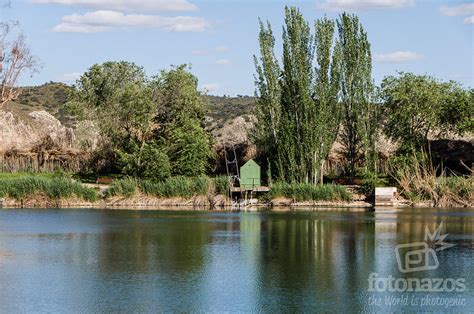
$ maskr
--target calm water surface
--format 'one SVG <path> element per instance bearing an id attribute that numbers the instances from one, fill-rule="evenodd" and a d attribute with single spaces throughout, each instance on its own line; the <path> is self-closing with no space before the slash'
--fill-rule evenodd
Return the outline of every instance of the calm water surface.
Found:
<path id="1" fill-rule="evenodd" d="M 282 212 L 238 213 L 151 211 L 116 211 L 77 209 L 20 210 L 0 210 L 0 312 L 78 312 L 85 313 L 119 311 L 123 312 L 190 311 L 223 312 L 262 311 L 384 312 L 407 311 L 474 312 L 474 209 L 447 210 L 409 209 L 379 213 L 319 212 Z M 450 233 L 445 241 L 456 245 L 435 253 L 440 263 L 437 269 L 403 274 L 399 270 L 394 250 L 396 245 L 424 241 L 426 226 L 433 232 L 442 221 L 442 233 Z M 370 292 L 368 278 L 371 273 L 377 273 L 379 277 L 464 279 L 466 289 L 462 292 Z M 442 301 L 451 298 L 458 305 L 425 304 L 435 298 Z M 385 303 L 392 298 L 398 298 L 401 303 L 397 305 Z M 410 305 L 414 298 L 419 304 Z"/>

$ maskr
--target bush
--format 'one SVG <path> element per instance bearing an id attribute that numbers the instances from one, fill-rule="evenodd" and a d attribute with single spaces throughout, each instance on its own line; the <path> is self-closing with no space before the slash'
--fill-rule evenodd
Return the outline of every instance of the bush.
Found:
<path id="1" fill-rule="evenodd" d="M 157 180 L 162 180 L 169 177 L 171 174 L 171 166 L 167 154 L 154 144 L 145 144 L 143 148 L 135 147 L 135 151 L 133 154 L 119 153 L 121 162 L 125 166 L 121 169 L 124 174 L 138 178 Z"/>
<path id="2" fill-rule="evenodd" d="M 278 182 L 273 185 L 269 193 L 270 198 L 283 197 L 290 198 L 299 201 L 347 201 L 351 200 L 351 195 L 344 186 L 328 184 L 329 185 L 318 185 L 295 183 L 284 183 Z"/>
<path id="3" fill-rule="evenodd" d="M 106 190 L 105 195 L 106 197 L 117 196 L 121 196 L 130 197 L 134 195 L 136 193 L 138 186 L 137 180 L 136 180 L 132 178 L 127 178 L 123 179 L 115 180 L 112 183 L 111 187 Z"/>
<path id="4" fill-rule="evenodd" d="M 27 175 L 27 176 L 0 177 L 0 197 L 6 197 L 8 196 L 18 200 L 22 199 L 28 196 L 33 196 L 39 193 L 44 193 L 49 199 L 57 199 L 68 198 L 74 196 L 81 198 L 87 201 L 94 201 L 98 199 L 98 193 L 96 190 L 84 187 L 79 183 L 67 178 L 61 177 L 55 177 L 51 178 L 40 176 Z"/>
<path id="5" fill-rule="evenodd" d="M 375 188 L 375 187 L 380 186 L 385 186 L 388 184 L 388 180 L 379 176 L 376 173 L 372 172 L 365 172 L 362 176 L 361 191 L 364 195 L 368 196 L 372 196 L 374 194 Z"/>
<path id="6" fill-rule="evenodd" d="M 227 176 L 218 176 L 213 179 L 217 194 L 227 194 L 229 189 L 229 180 Z"/>

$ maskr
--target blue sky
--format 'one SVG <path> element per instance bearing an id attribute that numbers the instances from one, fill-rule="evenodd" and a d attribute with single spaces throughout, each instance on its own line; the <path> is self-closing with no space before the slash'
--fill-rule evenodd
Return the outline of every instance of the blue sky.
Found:
<path id="1" fill-rule="evenodd" d="M 12 0 L 10 9 L 2 9 L 1 18 L 18 20 L 33 52 L 40 58 L 43 65 L 42 71 L 32 77 L 26 76 L 21 78 L 21 85 L 36 85 L 51 81 L 61 81 L 70 84 L 93 64 L 111 60 L 123 60 L 132 61 L 144 67 L 150 76 L 173 64 L 191 63 L 194 74 L 199 78 L 200 88 L 207 88 L 211 94 L 250 95 L 254 93 L 254 75 L 253 55 L 257 53 L 258 16 L 271 22 L 277 39 L 277 46 L 281 45 L 281 32 L 284 5 L 294 5 L 301 9 L 307 20 L 311 21 L 325 15 L 334 19 L 343 9 L 358 14 L 368 33 L 374 58 L 373 77 L 378 84 L 385 75 L 394 74 L 399 70 L 432 75 L 444 80 L 456 80 L 467 86 L 474 86 L 473 75 L 474 71 L 473 56 L 474 3 L 466 1 L 392 0 L 250 1 L 148 0 Z"/>

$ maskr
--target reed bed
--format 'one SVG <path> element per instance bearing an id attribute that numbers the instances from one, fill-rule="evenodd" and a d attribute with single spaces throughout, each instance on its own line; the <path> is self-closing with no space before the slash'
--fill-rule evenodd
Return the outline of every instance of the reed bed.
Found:
<path id="1" fill-rule="evenodd" d="M 83 199 L 87 201 L 95 201 L 100 197 L 97 191 L 93 189 L 85 187 L 79 183 L 64 177 L 49 177 L 36 175 L 26 175 L 24 176 L 0 176 L 0 197 L 11 197 L 17 200 L 23 199 L 27 197 L 34 196 L 41 193 L 46 195 L 50 199 L 63 199 L 75 196 Z"/>
<path id="2" fill-rule="evenodd" d="M 331 184 L 321 185 L 317 185 L 298 183 L 284 183 L 278 182 L 273 184 L 269 193 L 271 199 L 279 197 L 283 197 L 292 199 L 296 201 L 350 201 L 352 196 L 346 189 L 344 186 Z"/>
<path id="3" fill-rule="evenodd" d="M 222 176 L 214 178 L 210 178 L 205 176 L 193 177 L 188 177 L 179 176 L 169 178 L 163 181 L 138 180 L 131 178 L 127 178 L 118 180 L 114 180 L 110 188 L 106 191 L 105 195 L 106 197 L 115 196 L 121 196 L 130 197 L 139 192 L 140 192 L 149 196 L 160 197 L 180 197 L 207 196 L 211 190 L 216 194 L 226 194 L 228 189 L 228 181 L 226 177 Z"/>
<path id="4" fill-rule="evenodd" d="M 433 207 L 452 207 L 461 206 L 474 207 L 474 178 L 472 175 L 468 176 L 445 176 L 443 172 L 441 176 L 437 176 L 437 170 L 433 165 L 426 153 L 420 153 L 414 154 L 402 160 L 397 160 L 392 163 L 391 168 L 391 174 L 401 188 L 401 194 L 413 204 L 427 201 L 432 202 Z"/>

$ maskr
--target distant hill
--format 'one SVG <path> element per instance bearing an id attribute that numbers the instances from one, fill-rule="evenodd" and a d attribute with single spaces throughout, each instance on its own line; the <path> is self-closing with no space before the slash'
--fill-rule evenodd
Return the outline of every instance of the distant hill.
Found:
<path id="1" fill-rule="evenodd" d="M 23 87 L 22 92 L 17 100 L 6 105 L 5 110 L 13 112 L 27 112 L 44 110 L 55 116 L 62 122 L 67 122 L 60 119 L 65 119 L 65 115 L 62 110 L 63 106 L 68 100 L 68 94 L 72 87 L 61 83 L 51 82 L 43 85 L 30 87 Z M 222 122 L 228 120 L 233 119 L 239 116 L 252 114 L 255 104 L 254 97 L 246 96 L 241 96 L 235 97 L 206 95 L 210 106 L 208 115 L 216 121 Z"/>
<path id="2" fill-rule="evenodd" d="M 17 100 L 7 103 L 3 111 L 8 111 L 13 113 L 15 117 L 22 119 L 28 119 L 28 113 L 35 111 L 40 111 L 44 110 L 56 117 L 63 125 L 70 126 L 72 123 L 72 119 L 63 111 L 63 106 L 67 101 L 69 91 L 71 87 L 61 83 L 50 82 L 40 86 L 30 87 L 23 87 L 22 92 Z"/>
<path id="3" fill-rule="evenodd" d="M 206 128 L 215 136 L 217 143 L 238 143 L 247 142 L 247 131 L 253 124 L 253 111 L 255 107 L 255 102 L 254 97 L 246 96 L 231 97 L 227 96 L 218 96 L 206 95 L 209 105 L 208 115 L 206 117 Z M 63 126 L 75 128 L 74 118 L 68 115 L 63 108 L 68 99 L 68 95 L 72 87 L 61 83 L 50 82 L 40 86 L 28 87 L 22 87 L 22 93 L 18 99 L 5 105 L 4 111 L 11 112 L 16 120 L 23 122 L 25 130 L 34 124 L 32 112 L 45 111 L 53 116 L 60 121 Z M 33 127 L 29 134 L 40 132 L 37 128 Z"/>

